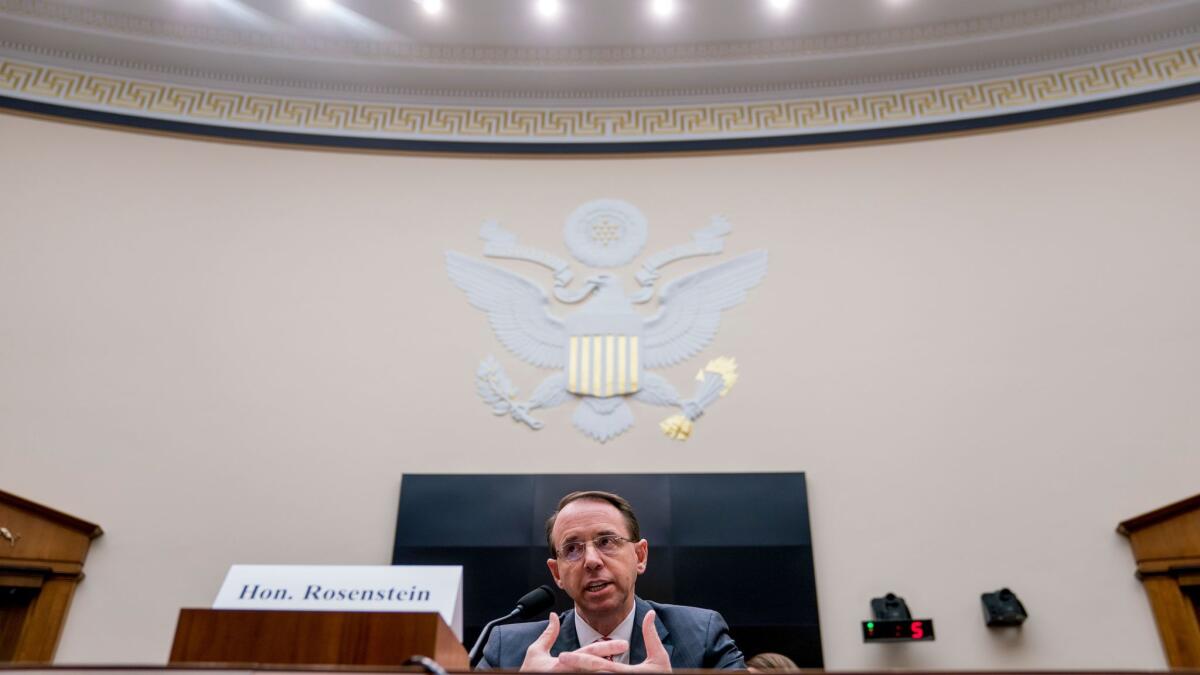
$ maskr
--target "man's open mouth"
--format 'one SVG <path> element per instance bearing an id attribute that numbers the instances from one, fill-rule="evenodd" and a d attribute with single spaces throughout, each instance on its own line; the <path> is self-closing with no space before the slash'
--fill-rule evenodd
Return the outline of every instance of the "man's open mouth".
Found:
<path id="1" fill-rule="evenodd" d="M 585 591 L 590 592 L 597 592 L 604 589 L 612 583 L 608 581 L 596 581 L 590 583 L 585 586 Z"/>

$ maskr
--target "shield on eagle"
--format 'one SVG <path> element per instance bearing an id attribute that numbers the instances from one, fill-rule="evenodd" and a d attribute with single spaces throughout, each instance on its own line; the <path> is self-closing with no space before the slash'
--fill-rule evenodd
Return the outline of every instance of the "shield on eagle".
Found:
<path id="1" fill-rule="evenodd" d="M 568 342 L 567 375 L 567 390 L 574 394 L 599 397 L 621 396 L 638 392 L 641 380 L 641 319 L 630 306 L 622 313 L 601 313 L 589 311 L 590 307 L 586 306 L 565 319 Z"/>

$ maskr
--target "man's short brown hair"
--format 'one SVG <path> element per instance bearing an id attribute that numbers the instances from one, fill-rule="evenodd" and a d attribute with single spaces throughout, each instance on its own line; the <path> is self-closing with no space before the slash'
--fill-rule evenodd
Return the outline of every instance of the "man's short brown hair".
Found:
<path id="1" fill-rule="evenodd" d="M 551 557 L 557 557 L 557 552 L 555 544 L 552 538 L 552 531 L 558 515 L 564 507 L 573 502 L 586 499 L 608 502 L 619 511 L 626 523 L 630 539 L 635 542 L 641 540 L 639 524 L 635 513 L 630 503 L 622 497 L 613 493 L 601 491 L 577 491 L 565 495 L 559 502 L 555 510 L 546 521 L 546 535 Z"/>
<path id="2" fill-rule="evenodd" d="M 747 667 L 763 672 L 773 672 L 790 673 L 801 672 L 801 670 L 793 660 L 786 656 L 778 653 L 764 652 L 746 660 L 745 663 Z"/>

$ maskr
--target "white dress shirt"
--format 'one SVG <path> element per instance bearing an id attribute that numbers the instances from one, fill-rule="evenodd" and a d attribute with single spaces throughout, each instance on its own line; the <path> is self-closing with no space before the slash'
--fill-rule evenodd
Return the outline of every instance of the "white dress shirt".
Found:
<path id="1" fill-rule="evenodd" d="M 583 620 L 578 610 L 574 614 L 574 622 L 580 646 L 587 646 L 605 637 L 615 640 L 623 640 L 631 642 L 636 607 L 633 607 L 619 625 L 607 636 L 602 635 Z M 613 662 L 628 664 L 630 656 L 628 650 L 626 652 L 613 657 Z"/>

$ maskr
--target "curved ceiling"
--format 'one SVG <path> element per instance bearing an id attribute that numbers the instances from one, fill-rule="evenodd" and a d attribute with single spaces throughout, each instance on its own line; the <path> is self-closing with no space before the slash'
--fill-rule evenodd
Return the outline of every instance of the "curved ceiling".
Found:
<path id="1" fill-rule="evenodd" d="M 1200 80 L 1200 0 L 796 0 L 788 4 L 756 0 L 677 0 L 671 17 L 656 16 L 649 0 L 561 0 L 557 17 L 541 17 L 533 0 L 443 0 L 443 11 L 432 16 L 415 0 L 336 0 L 317 10 L 298 0 L 0 0 L 0 96 L 179 122 L 302 133 L 458 140 L 603 142 L 674 138 L 789 135 L 923 123 L 995 115 L 1194 84 Z M 178 102 L 181 93 L 212 105 Z M 763 106 L 783 111 L 764 122 Z M 52 85 L 56 79 L 79 80 L 76 85 Z M 623 126 L 621 115 L 640 120 Z"/>

